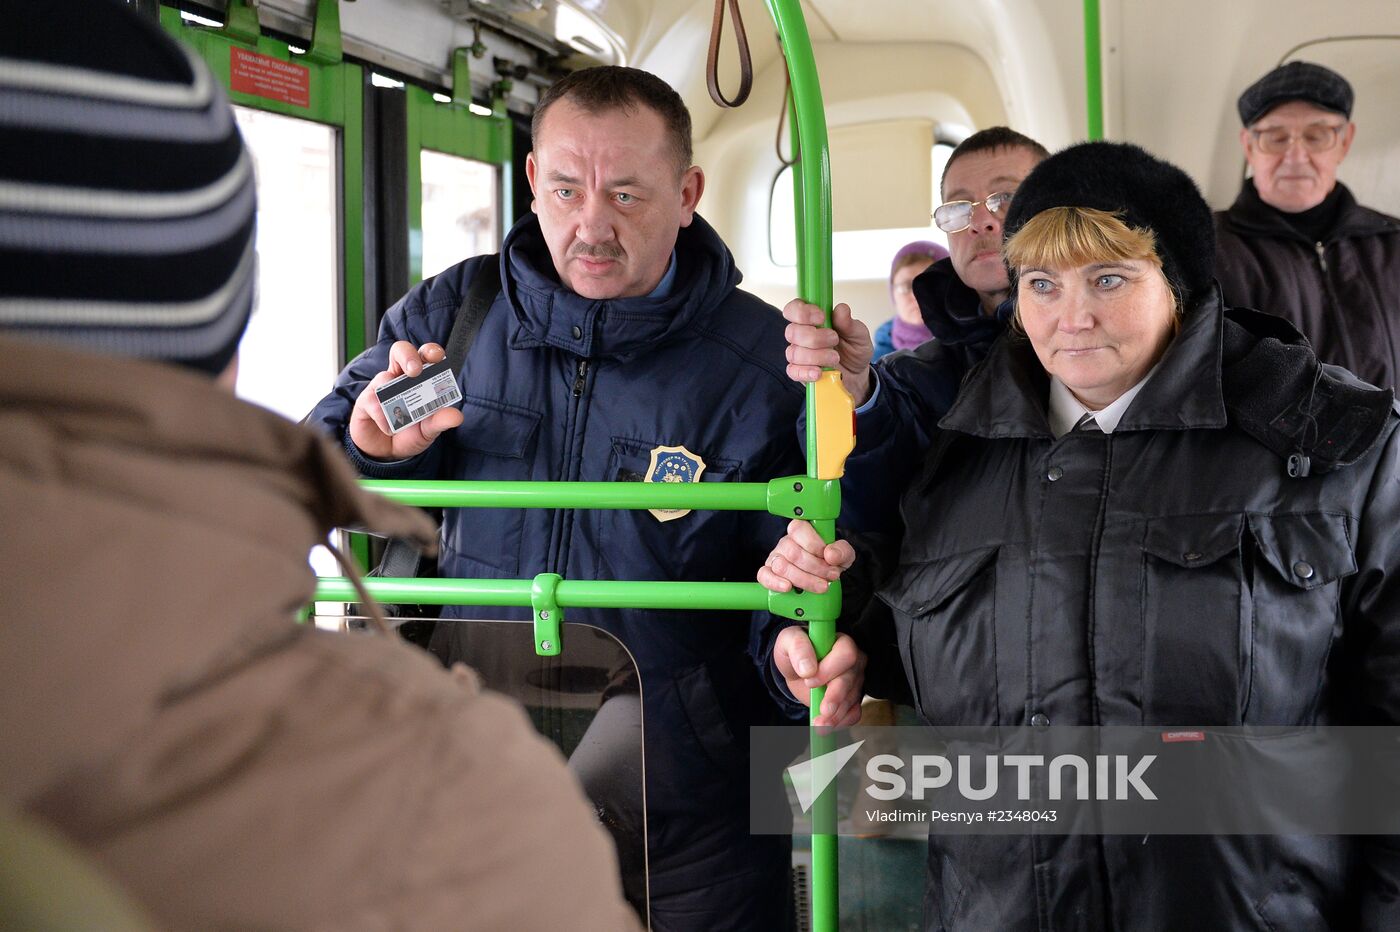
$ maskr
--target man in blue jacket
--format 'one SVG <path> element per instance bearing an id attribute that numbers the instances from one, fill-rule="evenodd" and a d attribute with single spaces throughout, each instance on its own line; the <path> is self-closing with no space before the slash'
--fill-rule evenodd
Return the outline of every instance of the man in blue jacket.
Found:
<path id="1" fill-rule="evenodd" d="M 458 377 L 465 401 L 393 434 L 372 389 L 439 359 L 463 297 L 483 259 L 468 260 L 417 286 L 385 315 L 378 342 L 350 364 L 308 420 L 337 436 L 363 475 L 380 478 L 623 481 L 760 481 L 804 471 L 792 425 L 802 405 L 802 391 L 784 375 L 784 321 L 774 309 L 736 287 L 742 278 L 722 240 L 695 212 L 705 177 L 691 162 L 690 118 L 680 97 L 658 78 L 634 69 L 607 67 L 576 72 L 549 89 L 537 106 L 526 168 L 535 212 L 509 231 L 500 256 L 501 291 L 488 312 Z M 781 713 L 758 675 L 766 614 L 569 610 L 569 620 L 594 624 L 621 639 L 635 659 L 644 691 L 651 918 L 655 929 L 781 929 L 787 926 L 789 847 L 786 839 L 748 834 L 747 725 L 774 722 Z M 445 514 L 439 567 L 442 576 L 526 578 L 552 571 L 568 579 L 749 580 L 785 524 L 780 518 L 744 512 L 449 510 Z M 439 625 L 432 646 L 444 659 L 471 662 L 465 625 Z M 447 608 L 443 617 L 529 617 L 517 609 Z"/>

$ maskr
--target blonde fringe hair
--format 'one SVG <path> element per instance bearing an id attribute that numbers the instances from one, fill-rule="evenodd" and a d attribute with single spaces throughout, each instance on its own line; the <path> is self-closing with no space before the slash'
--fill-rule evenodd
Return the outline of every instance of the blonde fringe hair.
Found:
<path id="1" fill-rule="evenodd" d="M 1046 209 L 1032 218 L 1005 243 L 1004 255 L 1011 272 L 1011 293 L 1014 299 L 1017 292 L 1020 269 L 1028 267 L 1051 269 L 1073 268 L 1096 263 L 1130 260 L 1148 261 L 1162 271 L 1162 262 L 1156 250 L 1156 239 L 1152 230 L 1128 226 L 1117 214 L 1092 208 L 1071 206 Z M 1175 305 L 1174 327 L 1178 327 L 1183 308 L 1182 297 L 1169 281 Z M 1017 307 L 1012 327 L 1023 332 Z"/>

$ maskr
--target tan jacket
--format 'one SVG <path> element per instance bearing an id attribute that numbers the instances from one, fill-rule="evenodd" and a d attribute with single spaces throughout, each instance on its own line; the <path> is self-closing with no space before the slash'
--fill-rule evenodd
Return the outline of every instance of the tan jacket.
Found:
<path id="1" fill-rule="evenodd" d="M 336 525 L 426 539 L 432 529 L 420 513 L 363 493 L 336 448 L 310 431 L 233 398 L 206 379 L 162 365 L 80 354 L 0 338 L 0 702 L 6 724 L 0 742 L 0 801 L 54 826 L 89 851 L 163 924 L 173 928 L 418 929 L 631 929 L 637 924 L 621 895 L 614 852 L 554 748 L 533 732 L 520 707 L 481 688 L 465 668 L 445 674 L 428 655 L 392 639 L 322 633 L 291 621 L 313 592 L 306 553 Z"/>

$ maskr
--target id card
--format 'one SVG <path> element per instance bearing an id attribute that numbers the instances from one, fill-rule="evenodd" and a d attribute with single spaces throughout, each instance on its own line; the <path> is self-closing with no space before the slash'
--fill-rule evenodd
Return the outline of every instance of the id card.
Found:
<path id="1" fill-rule="evenodd" d="M 422 420 L 440 408 L 461 401 L 462 396 L 454 376 L 447 362 L 425 365 L 418 376 L 403 375 L 378 388 L 376 392 L 391 430 L 394 434 Z"/>

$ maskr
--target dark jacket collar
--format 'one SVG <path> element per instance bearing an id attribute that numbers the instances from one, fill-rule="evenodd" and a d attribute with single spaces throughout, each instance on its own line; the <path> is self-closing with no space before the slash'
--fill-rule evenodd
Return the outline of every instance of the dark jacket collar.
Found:
<path id="1" fill-rule="evenodd" d="M 742 279 L 727 248 L 710 226 L 697 214 L 689 227 L 680 229 L 676 245 L 677 277 L 668 294 L 657 297 L 644 296 L 594 301 L 564 288 L 558 280 L 536 216 L 530 215 L 520 221 L 507 235 L 502 251 L 503 288 L 518 324 L 511 337 L 511 347 L 518 349 L 549 346 L 589 358 L 611 358 L 623 361 L 671 339 L 726 300 Z"/>
<path id="2" fill-rule="evenodd" d="M 1223 319 L 1219 289 L 1214 287 L 1187 312 L 1182 329 L 1168 347 L 1154 376 L 1142 389 L 1120 421 L 1117 431 L 1224 427 L 1227 418 L 1221 390 L 1220 359 Z M 1052 437 L 1047 415 L 1049 380 L 1026 336 L 1010 330 L 993 347 L 985 363 L 970 375 L 952 407 L 939 426 L 985 438 Z"/>
<path id="3" fill-rule="evenodd" d="M 934 263 L 912 281 L 912 287 L 925 323 L 936 341 L 948 345 L 961 345 L 981 342 L 989 343 L 1003 331 L 1011 315 L 1010 302 L 1004 302 L 993 317 L 983 313 L 978 293 L 964 284 L 955 272 L 950 258 L 945 258 Z"/>
<path id="4" fill-rule="evenodd" d="M 1372 387 L 1342 368 L 1321 363 L 1305 338 L 1285 319 L 1250 309 L 1239 308 L 1227 310 L 1222 350 L 1222 385 L 1231 423 L 1285 459 L 1289 476 L 1303 477 L 1351 465 L 1376 445 L 1394 406 L 1394 390 Z"/>
<path id="5" fill-rule="evenodd" d="M 1393 391 L 1368 386 L 1343 369 L 1321 364 L 1306 339 L 1287 321 L 1255 310 L 1224 308 L 1218 286 L 1214 285 L 1188 309 L 1182 329 L 1163 355 L 1160 366 L 1129 407 L 1115 431 L 1210 429 L 1233 425 L 1278 455 L 1290 474 L 1301 477 L 1351 465 L 1374 446 L 1395 409 Z M 1049 380 L 1026 337 L 1011 330 L 995 343 L 985 363 L 971 374 L 939 427 L 990 439 L 1052 437 L 1047 416 Z"/>
<path id="6" fill-rule="evenodd" d="M 1264 236 L 1295 241 L 1312 245 L 1312 241 L 1289 222 L 1285 213 L 1263 202 L 1259 196 L 1252 179 L 1245 179 L 1240 192 L 1232 206 L 1223 215 L 1225 227 L 1236 234 L 1247 236 Z M 1348 237 L 1372 235 L 1400 230 L 1400 222 L 1384 214 L 1359 205 L 1348 188 L 1339 181 L 1336 186 L 1341 202 L 1334 227 L 1326 235 L 1322 242 L 1329 244 Z"/>

